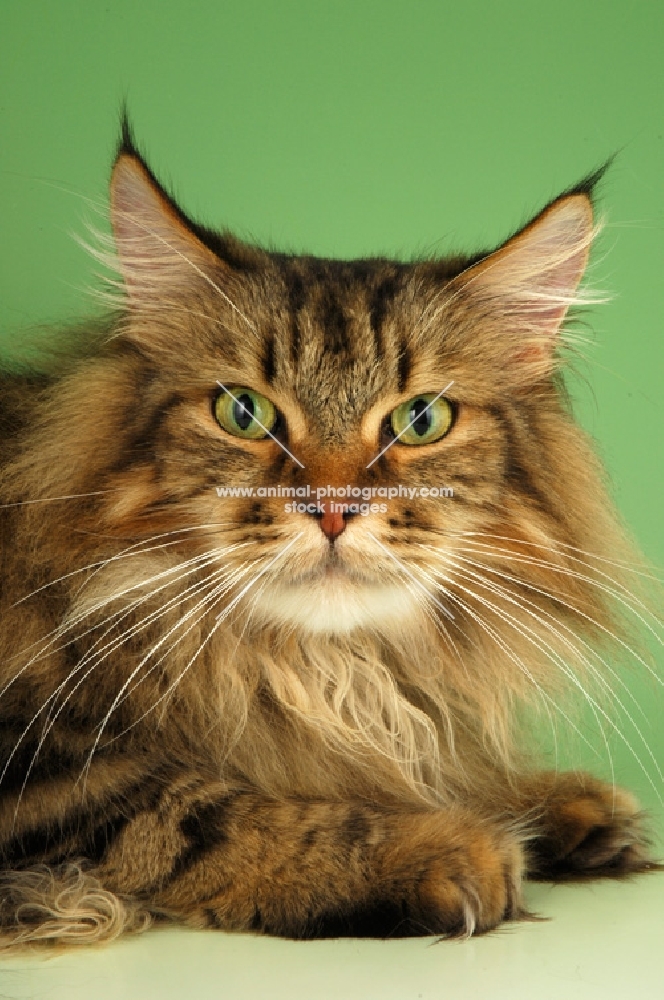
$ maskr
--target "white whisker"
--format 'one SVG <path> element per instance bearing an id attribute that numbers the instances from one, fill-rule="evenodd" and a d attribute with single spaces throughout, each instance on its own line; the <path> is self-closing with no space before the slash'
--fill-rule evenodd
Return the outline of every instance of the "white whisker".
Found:
<path id="1" fill-rule="evenodd" d="M 150 240 L 155 240 L 170 252 L 176 258 L 170 262 L 171 266 L 179 262 L 183 262 L 208 284 L 226 303 L 237 316 L 241 318 L 253 335 L 257 337 L 258 333 L 255 326 L 246 315 L 203 269 L 196 264 L 190 257 L 154 230 L 144 224 L 137 216 L 130 212 L 124 211 L 120 214 L 133 225 L 141 229 Z M 117 234 L 112 243 L 110 252 L 98 249 L 82 240 L 78 240 L 82 247 L 107 268 L 118 271 L 118 239 Z M 122 241 L 121 256 L 124 266 L 132 267 L 131 247 L 126 239 Z M 104 234 L 89 227 L 99 246 L 108 245 L 108 237 Z M 145 254 L 140 252 L 144 247 L 138 247 L 133 263 L 138 271 L 144 263 Z M 159 264 L 162 272 L 168 271 L 163 259 Z M 148 241 L 147 249 L 150 249 Z"/>
<path id="2" fill-rule="evenodd" d="M 613 776 L 613 759 L 605 732 L 600 720 L 599 715 L 605 720 L 627 748 L 651 786 L 659 801 L 663 801 L 651 776 L 630 742 L 602 707 L 583 686 L 580 681 L 553 647 L 528 626 L 492 602 L 461 584 L 458 579 L 450 580 L 446 574 L 441 574 L 448 584 L 452 583 L 464 592 L 468 594 L 497 616 L 538 649 L 559 668 L 568 679 L 581 693 L 594 715 L 606 747 L 610 767 Z"/>
<path id="3" fill-rule="evenodd" d="M 136 542 L 110 557 L 83 566 L 53 579 L 20 598 L 10 607 L 14 608 L 48 588 L 89 570 L 94 570 L 77 593 L 90 583 L 92 579 L 100 570 L 114 562 L 124 558 L 141 556 L 148 552 L 164 549 L 181 543 L 181 538 L 171 542 L 140 549 L 140 547 L 158 539 L 188 532 L 216 528 L 228 522 L 221 522 L 213 524 L 209 524 L 171 531 L 154 535 Z"/>
<path id="4" fill-rule="evenodd" d="M 29 775 L 44 742 L 59 716 L 81 685 L 109 654 L 125 642 L 131 636 L 149 625 L 152 621 L 166 613 L 173 604 L 181 603 L 187 592 L 193 588 L 200 588 L 201 584 L 197 583 L 185 591 L 185 595 L 179 594 L 140 621 L 131 629 L 126 631 L 95 653 L 95 648 L 113 626 L 112 624 L 87 651 L 85 655 L 51 694 L 33 716 L 17 740 L 0 774 L 0 784 L 21 743 L 41 714 L 51 703 L 55 704 L 55 700 L 73 678 L 92 659 L 92 665 L 79 680 L 59 706 L 55 716 L 47 718 L 37 749 L 27 770 L 15 809 L 15 822 L 23 792 L 26 786 Z M 178 578 L 169 582 L 146 596 L 151 596 L 201 567 L 196 566 L 193 571 L 190 567 Z M 211 555 L 206 553 L 207 562 L 212 562 L 217 558 L 217 554 Z M 143 597 L 133 603 L 132 609 L 147 598 Z M 124 608 L 123 617 L 132 612 Z M 218 573 L 224 572 L 223 568 Z"/>
<path id="5" fill-rule="evenodd" d="M 602 658 L 567 627 L 552 616 L 540 609 L 534 604 L 522 598 L 518 600 L 504 588 L 492 581 L 488 581 L 483 575 L 464 570 L 464 574 L 510 603 L 523 610 L 535 620 L 542 624 L 554 635 L 560 638 L 566 648 L 574 653 L 625 715 L 635 730 L 654 765 L 660 780 L 664 781 L 664 776 L 649 744 L 635 720 L 623 702 L 586 655 L 580 652 L 577 646 L 561 633 L 561 628 L 573 636 L 577 641 L 583 643 L 617 679 L 632 697 L 625 684 Z M 456 559 L 451 559 L 452 563 L 458 565 Z M 537 607 L 537 611 L 531 610 Z"/>
<path id="6" fill-rule="evenodd" d="M 450 590 L 449 598 L 483 630 L 498 646 L 511 662 L 515 664 L 531 684 L 544 703 L 545 707 L 550 704 L 595 755 L 599 756 L 596 749 L 583 734 L 564 710 L 539 683 L 521 658 L 510 647 L 493 626 L 488 623 L 480 614 L 472 609 L 469 604 Z M 556 739 L 554 729 L 554 741 Z"/>
<path id="7" fill-rule="evenodd" d="M 158 650 L 199 608 L 203 607 L 213 599 L 228 592 L 232 585 L 225 579 L 211 594 L 207 594 L 158 640 L 141 659 L 121 686 L 112 703 L 98 727 L 98 732 L 85 764 L 77 782 L 83 778 L 83 786 L 84 790 L 91 763 L 106 726 L 111 716 L 122 700 L 135 678 L 143 667 Z M 197 624 L 198 619 L 184 633 L 178 640 L 179 642 Z M 169 648 L 155 666 L 163 660 L 177 643 Z"/>
<path id="8" fill-rule="evenodd" d="M 647 620 L 618 592 L 613 587 L 595 580 L 591 577 L 547 561 L 525 556 L 518 556 L 507 550 L 498 547 L 494 548 L 483 543 L 474 543 L 480 547 L 480 553 L 490 551 L 499 553 L 501 557 L 507 560 L 528 565 L 534 565 L 589 584 L 613 598 L 634 615 L 657 641 L 660 645 L 664 644 L 662 639 Z M 612 633 L 598 622 L 584 615 L 590 621 L 597 625 L 599 629 L 605 631 L 618 644 L 625 648 L 651 675 L 660 685 L 664 686 L 664 681 L 648 663 L 622 639 Z M 642 607 L 645 612 L 650 614 L 658 626 L 662 627 L 660 622 L 646 606 L 613 579 L 612 583 Z M 612 579 L 605 574 L 600 573 L 604 577 Z M 578 611 L 579 616 L 584 614 Z M 472 552 L 478 550 L 468 549 Z"/>
<path id="9" fill-rule="evenodd" d="M 637 660 L 641 660 L 637 653 L 614 633 L 601 623 L 564 599 L 556 591 L 550 591 L 537 587 L 526 580 L 512 576 L 495 568 L 463 556 L 456 552 L 454 559 L 501 578 L 554 601 L 590 623 L 594 627 L 606 633 L 612 641 L 621 645 L 629 651 Z M 539 613 L 554 622 L 583 646 L 600 661 L 603 666 L 623 688 L 645 719 L 645 713 L 624 681 L 615 670 L 590 644 L 577 634 L 567 625 L 533 603 L 522 597 L 521 606 L 528 605 L 537 609 Z M 422 546 L 434 552 L 439 553 L 436 549 L 430 546 Z M 502 593 L 508 596 L 509 592 L 504 588 L 500 588 Z"/>
<path id="10" fill-rule="evenodd" d="M 110 489 L 108 490 L 99 490 L 86 493 L 65 495 L 56 497 L 50 497 L 33 499 L 0 504 L 0 509 L 19 507 L 36 504 L 57 502 L 66 500 L 79 499 L 107 494 L 116 490 Z"/>
<path id="11" fill-rule="evenodd" d="M 410 578 L 413 583 L 420 588 L 425 589 L 421 583 L 404 564 L 400 559 L 399 559 L 368 530 L 367 535 L 384 551 L 399 568 L 403 574 Z M 441 603 L 432 595 L 429 594 L 430 598 L 445 615 L 449 619 L 454 621 L 454 614 Z"/>
<path id="12" fill-rule="evenodd" d="M 131 729 L 138 725 L 144 718 L 158 707 L 174 691 L 204 648 L 221 625 L 251 586 L 266 573 L 269 568 L 304 534 L 300 532 L 289 542 L 287 546 L 274 557 L 233 599 L 223 612 L 218 615 L 214 624 L 205 640 L 200 645 L 197 651 L 162 696 L 140 716 L 120 735 L 124 735 Z"/>
<path id="13" fill-rule="evenodd" d="M 13 675 L 0 692 L 0 699 L 12 684 L 32 666 L 46 655 L 57 652 L 74 642 L 79 640 L 103 624 L 127 613 L 127 608 L 122 608 L 103 619 L 81 633 L 68 640 L 64 647 L 54 647 L 54 644 L 76 625 L 103 608 L 134 590 L 176 573 L 184 566 L 194 565 L 208 557 L 208 552 L 177 564 L 149 578 L 138 581 L 123 590 L 112 593 L 96 603 L 80 612 L 72 618 L 66 618 L 51 632 L 32 643 L 19 654 L 14 654 L 14 659 L 30 650 L 34 646 L 49 640 L 36 654 Z M 234 548 L 242 547 L 249 543 L 241 543 L 224 550 L 229 552 Z M 171 586 L 172 582 L 167 580 L 163 587 Z M 139 597 L 136 603 L 140 603 L 145 598 Z"/>

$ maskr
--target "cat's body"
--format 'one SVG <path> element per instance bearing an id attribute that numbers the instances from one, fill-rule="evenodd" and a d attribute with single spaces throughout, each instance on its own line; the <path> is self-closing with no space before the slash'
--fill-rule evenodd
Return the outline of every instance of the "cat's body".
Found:
<path id="1" fill-rule="evenodd" d="M 519 884 L 525 875 L 622 874 L 649 865 L 636 806 L 628 795 L 581 774 L 537 773 L 516 740 L 518 702 L 533 701 L 555 717 L 566 687 L 593 685 L 602 696 L 604 660 L 591 647 L 619 629 L 612 598 L 624 599 L 620 565 L 625 549 L 591 449 L 567 411 L 556 371 L 556 339 L 584 268 L 593 231 L 588 184 L 562 196 L 495 254 L 407 265 L 381 260 L 346 262 L 271 254 L 193 227 L 158 187 L 125 132 L 112 183 L 112 218 L 126 298 L 114 319 L 41 375 L 4 375 L 1 406 L 0 807 L 0 924 L 5 941 L 102 939 L 164 914 L 193 924 L 291 935 L 473 933 L 523 913 Z M 282 498 L 220 498 L 215 487 L 387 486 L 452 487 L 453 499 L 390 499 L 387 511 L 348 518 L 331 510 L 286 514 Z M 420 440 L 410 444 L 394 417 L 410 399 Z M 247 406 L 275 415 L 271 436 L 256 432 Z M 435 439 L 421 401 L 449 422 Z"/>

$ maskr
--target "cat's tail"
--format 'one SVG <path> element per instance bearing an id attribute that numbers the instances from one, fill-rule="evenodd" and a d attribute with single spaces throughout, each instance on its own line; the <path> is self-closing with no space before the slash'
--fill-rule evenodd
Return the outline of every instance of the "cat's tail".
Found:
<path id="1" fill-rule="evenodd" d="M 153 917 L 141 901 L 116 895 L 103 887 L 98 878 L 81 863 L 70 863 L 54 867 L 41 865 L 18 871 L 0 871 L 0 953 L 34 944 L 75 945 L 110 941 L 124 933 L 141 931 L 150 927 Z"/>

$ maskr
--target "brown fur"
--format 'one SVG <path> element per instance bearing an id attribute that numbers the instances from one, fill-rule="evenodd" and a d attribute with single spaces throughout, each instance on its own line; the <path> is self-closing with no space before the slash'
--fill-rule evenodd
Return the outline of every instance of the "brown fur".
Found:
<path id="1" fill-rule="evenodd" d="M 107 325 L 39 373 L 2 376 L 0 747 L 1 925 L 4 943 L 106 939 L 164 916 L 192 924 L 305 937 L 342 934 L 471 934 L 523 914 L 521 878 L 628 873 L 649 866 L 637 805 L 625 794 L 584 775 L 536 773 L 518 743 L 517 704 L 531 704 L 566 722 L 565 691 L 581 685 L 595 709 L 612 699 L 601 649 L 626 641 L 619 602 L 637 600 L 623 582 L 631 555 L 615 520 L 591 447 L 568 412 L 557 368 L 593 231 L 589 194 L 583 189 L 562 197 L 494 254 L 408 264 L 379 260 L 344 262 L 269 253 L 193 226 L 162 191 L 126 136 L 112 181 L 112 218 L 122 280 L 119 306 Z M 332 545 L 310 515 L 286 515 L 279 499 L 219 500 L 214 486 L 325 484 L 451 486 L 453 501 L 393 500 L 388 513 L 352 518 Z M 211 408 L 219 381 L 260 391 L 284 414 L 287 447 L 306 467 L 302 469 L 272 440 L 236 439 L 218 427 Z M 456 422 L 447 437 L 419 448 L 397 444 L 368 469 L 384 442 L 384 417 L 401 402 L 451 383 Z M 326 612 L 321 567 L 342 564 L 338 606 Z M 407 614 L 388 614 L 374 595 L 401 586 Z M 367 623 L 345 627 L 345 617 L 366 598 L 372 610 Z M 313 613 L 330 616 L 327 627 L 308 627 Z"/>

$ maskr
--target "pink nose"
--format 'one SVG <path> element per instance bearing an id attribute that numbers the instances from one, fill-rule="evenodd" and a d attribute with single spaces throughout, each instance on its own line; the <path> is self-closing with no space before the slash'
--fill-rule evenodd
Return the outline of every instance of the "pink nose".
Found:
<path id="1" fill-rule="evenodd" d="M 331 542 L 335 540 L 345 529 L 346 523 L 342 514 L 338 512 L 331 512 L 328 508 L 328 504 L 324 504 L 324 513 L 322 517 L 318 522 L 321 529 Z"/>

